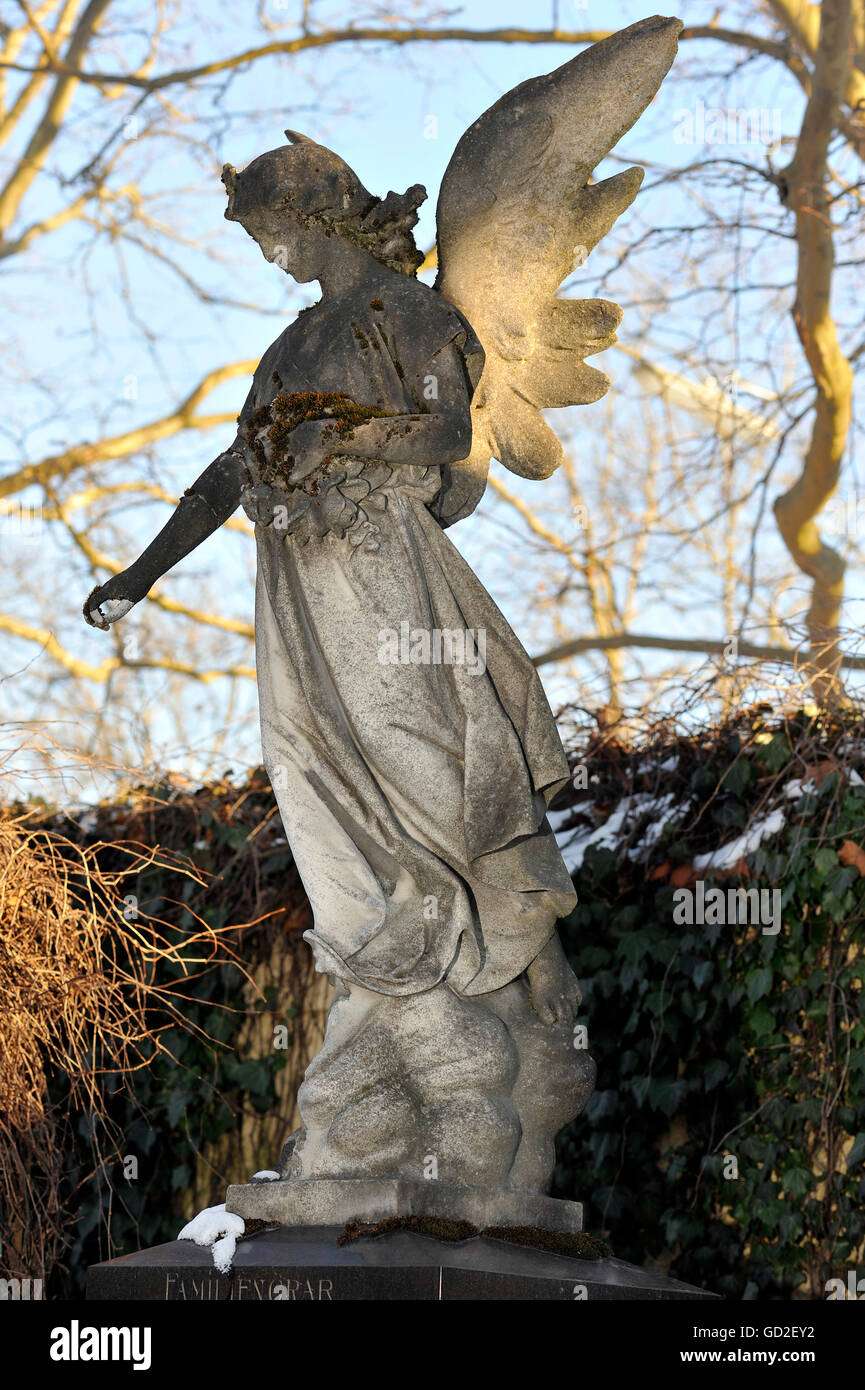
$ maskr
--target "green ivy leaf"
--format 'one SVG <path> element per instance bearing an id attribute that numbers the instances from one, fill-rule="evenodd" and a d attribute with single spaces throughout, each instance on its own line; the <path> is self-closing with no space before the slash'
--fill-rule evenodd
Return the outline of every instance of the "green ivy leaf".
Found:
<path id="1" fill-rule="evenodd" d="M 848 1169 L 861 1162 L 865 1156 L 865 1132 L 860 1132 L 856 1136 L 852 1147 L 847 1157 L 847 1165 Z"/>
<path id="2" fill-rule="evenodd" d="M 767 966 L 762 966 L 751 970 L 748 975 L 746 984 L 747 996 L 751 1003 L 755 1003 L 766 995 L 770 990 L 773 979 L 773 971 Z"/>
<path id="3" fill-rule="evenodd" d="M 750 1017 L 751 1028 L 756 1037 L 761 1038 L 773 1032 L 775 1028 L 775 1017 L 769 1008 L 764 1004 L 759 1004 Z"/>
<path id="4" fill-rule="evenodd" d="M 168 1122 L 171 1128 L 177 1128 L 185 1112 L 188 1098 L 186 1090 L 173 1090 L 169 1095 L 166 1109 Z"/>
<path id="5" fill-rule="evenodd" d="M 836 851 L 829 846 L 823 845 L 814 852 L 812 862 L 814 867 L 820 875 L 824 877 L 834 870 L 838 868 L 839 863 Z"/>
<path id="6" fill-rule="evenodd" d="M 698 989 L 702 989 L 712 978 L 714 967 L 711 961 L 703 961 L 694 966 L 692 973 L 692 978 L 695 985 Z"/>
<path id="7" fill-rule="evenodd" d="M 704 1087 L 707 1092 L 715 1088 L 727 1075 L 729 1071 L 729 1066 L 727 1062 L 722 1059 L 715 1059 L 708 1064 L 704 1072 Z"/>

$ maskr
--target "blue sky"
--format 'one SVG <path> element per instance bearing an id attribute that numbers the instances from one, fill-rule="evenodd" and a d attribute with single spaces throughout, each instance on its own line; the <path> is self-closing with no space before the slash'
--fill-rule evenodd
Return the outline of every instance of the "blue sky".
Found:
<path id="1" fill-rule="evenodd" d="M 572 57 L 562 45 L 467 44 L 400 46 L 347 45 L 300 54 L 288 63 L 269 58 L 233 78 L 221 93 L 172 89 L 169 125 L 190 143 L 141 141 L 126 152 L 114 183 L 133 177 L 155 196 L 161 217 L 185 235 L 184 247 L 167 246 L 181 271 L 195 276 L 213 293 L 229 293 L 254 308 L 228 308 L 200 303 L 184 286 L 182 277 L 133 246 L 124 246 L 121 270 L 114 246 L 72 223 L 2 270 L 2 292 L 11 311 L 1 329 L 9 360 L 2 452 L 8 465 L 159 416 L 210 370 L 229 360 L 257 357 L 311 294 L 268 265 L 237 224 L 225 224 L 219 170 L 225 160 L 238 166 L 277 143 L 288 125 L 334 146 L 376 193 L 422 181 L 429 192 L 416 235 L 423 248 L 433 243 L 435 198 L 442 172 L 462 131 L 505 90 Z M 748 61 L 729 85 L 712 76 L 733 66 L 733 52 L 702 41 L 682 46 L 675 75 L 598 174 L 612 173 L 625 161 L 648 166 L 647 190 L 665 167 L 686 163 L 702 154 L 673 141 L 678 114 L 696 104 L 747 105 L 779 112 L 785 134 L 798 130 L 802 92 L 777 66 Z M 771 332 L 758 316 L 759 300 L 745 296 L 737 323 L 720 315 L 715 340 L 719 373 L 732 363 L 765 387 L 776 374 L 802 373 L 801 357 L 783 311 Z M 514 586 L 513 550 L 494 507 L 485 504 L 479 515 L 450 532 L 533 651 L 541 640 L 530 594 Z M 133 108 L 128 93 L 106 103 L 94 89 L 81 94 L 48 174 L 27 205 L 27 221 L 54 208 L 71 178 Z M 189 603 L 204 591 L 234 616 L 252 618 L 252 548 L 222 535 L 189 559 L 168 584 Z M 233 52 L 254 39 L 251 4 L 209 10 L 192 3 L 182 6 L 176 57 L 167 56 L 159 68 Z M 181 491 L 231 439 L 227 429 L 203 435 L 190 431 L 100 477 L 145 476 Z M 693 205 L 674 187 L 643 194 L 581 276 L 580 294 L 592 294 L 617 249 L 650 225 L 693 216 Z M 648 330 L 653 358 L 669 366 L 703 299 L 655 318 L 628 307 L 620 340 L 642 347 Z M 445 21 L 477 28 L 509 24 L 547 27 L 553 5 L 472 0 Z M 560 1 L 557 20 L 562 28 L 622 27 L 649 12 L 644 4 Z M 80 629 L 78 593 L 58 593 L 57 637 L 88 660 L 97 661 L 109 650 L 102 634 Z M 626 304 L 655 278 L 676 276 L 675 249 L 667 249 L 632 274 L 615 270 L 601 292 Z M 690 622 L 658 603 L 641 618 L 641 630 L 722 636 L 709 606 Z M 241 695 L 224 747 L 241 761 L 255 758 L 254 689 Z M 610 351 L 599 364 L 613 377 L 612 407 L 629 429 L 635 425 L 630 361 Z M 792 249 L 780 239 L 759 250 L 732 246 L 728 255 L 762 256 L 767 275 L 790 276 Z M 123 518 L 123 528 L 144 543 L 166 519 L 165 507 L 152 503 Z M 30 572 L 50 589 L 61 572 L 66 542 L 46 553 L 25 552 Z M 575 411 L 578 445 L 592 467 L 593 428 L 604 406 Z M 237 379 L 207 400 L 205 410 L 238 410 L 249 384 Z M 573 692 L 573 676 L 553 668 L 544 674 L 553 702 Z M 220 723 L 219 694 L 201 702 L 204 746 Z M 317 21 L 366 17 L 360 6 L 334 5 L 317 9 Z M 753 26 L 752 7 L 725 5 L 724 23 Z M 679 11 L 687 21 L 707 22 L 714 11 L 710 4 L 687 3 Z M 27 718 L 26 685 L 5 692 L 15 718 Z M 165 686 L 158 677 L 141 679 L 142 700 L 158 703 Z M 12 643 L 11 666 L 33 658 L 32 647 Z M 171 709 L 164 710 L 166 757 L 172 757 Z M 765 544 L 769 558 L 781 555 L 769 523 Z M 853 601 L 863 598 L 858 570 L 848 585 Z M 518 484 L 537 505 L 538 486 Z M 784 476 L 794 473 L 798 454 L 791 451 Z M 217 265 L 202 255 L 207 246 L 222 258 Z M 574 612 L 573 630 L 585 631 L 584 619 Z M 730 194 L 719 191 L 719 207 L 728 206 Z M 294 13 L 273 5 L 271 17 Z M 100 66 L 112 66 L 107 48 Z"/>

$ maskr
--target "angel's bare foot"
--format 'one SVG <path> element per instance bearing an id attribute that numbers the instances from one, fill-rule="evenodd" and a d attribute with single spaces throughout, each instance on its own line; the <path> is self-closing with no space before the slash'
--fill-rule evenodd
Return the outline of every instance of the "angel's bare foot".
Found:
<path id="1" fill-rule="evenodd" d="M 534 1010 L 542 1022 L 550 1024 L 557 1022 L 568 1024 L 573 1024 L 581 999 L 581 993 L 577 979 L 568 963 L 558 936 L 554 934 L 546 945 L 527 969 L 531 1000 Z"/>

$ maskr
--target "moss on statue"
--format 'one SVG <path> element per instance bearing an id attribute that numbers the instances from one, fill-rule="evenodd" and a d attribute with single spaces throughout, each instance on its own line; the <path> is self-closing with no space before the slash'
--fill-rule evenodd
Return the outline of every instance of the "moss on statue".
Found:
<path id="1" fill-rule="evenodd" d="M 597 1261 L 612 1257 L 612 1250 L 605 1241 L 587 1233 L 552 1231 L 533 1226 L 498 1226 L 479 1228 L 466 1221 L 420 1215 L 391 1217 L 372 1223 L 357 1221 L 347 1222 L 338 1240 L 338 1245 L 343 1246 L 361 1238 L 375 1238 L 396 1231 L 406 1231 L 446 1242 L 463 1241 L 481 1236 L 533 1248 L 553 1254 L 591 1261 Z"/>
<path id="2" fill-rule="evenodd" d="M 341 1247 L 360 1238 L 375 1238 L 396 1231 L 407 1231 L 447 1242 L 455 1242 L 474 1238 L 480 1234 L 478 1228 L 466 1221 L 436 1217 L 416 1215 L 391 1217 L 372 1223 L 357 1221 L 347 1222 L 337 1242 Z"/>
<path id="3" fill-rule="evenodd" d="M 354 402 L 345 392 L 279 392 L 272 402 L 261 406 L 252 413 L 246 424 L 246 436 L 251 451 L 259 466 L 261 483 L 289 483 L 295 460 L 292 450 L 292 433 L 300 424 L 314 420 L 327 420 L 328 426 L 322 437 L 349 440 L 357 427 L 374 418 L 391 417 L 395 412 Z M 276 384 L 281 384 L 273 373 Z"/>

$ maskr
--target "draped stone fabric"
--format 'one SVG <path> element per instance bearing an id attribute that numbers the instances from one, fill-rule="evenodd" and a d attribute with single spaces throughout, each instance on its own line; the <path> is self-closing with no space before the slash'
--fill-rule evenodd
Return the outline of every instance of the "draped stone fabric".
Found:
<path id="1" fill-rule="evenodd" d="M 432 514 L 443 490 L 440 469 L 342 458 L 316 489 L 287 494 L 288 525 L 262 525 L 258 503 L 244 502 L 257 522 L 256 638 L 263 752 L 290 843 L 312 907 L 315 927 L 306 934 L 321 968 L 346 983 L 386 995 L 409 996 L 444 982 L 459 994 L 473 996 L 499 989 L 525 970 L 575 903 L 573 887 L 545 818 L 548 802 L 567 776 L 566 761 L 539 678 L 509 625 Z M 471 329 L 451 305 L 417 281 L 382 272 L 381 284 L 304 313 L 269 350 L 259 367 L 244 417 L 282 392 L 343 391 L 356 402 L 399 413 L 435 410 L 427 394 L 438 354 L 452 344 L 468 358 L 476 348 Z"/>

